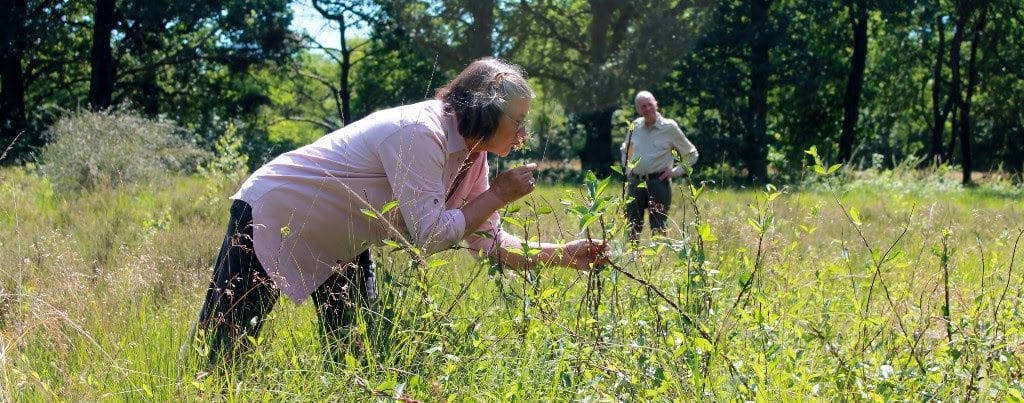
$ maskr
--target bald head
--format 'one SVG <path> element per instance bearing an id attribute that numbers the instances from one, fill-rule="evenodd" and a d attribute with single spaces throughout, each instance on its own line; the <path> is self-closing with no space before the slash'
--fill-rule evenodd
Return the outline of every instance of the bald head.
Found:
<path id="1" fill-rule="evenodd" d="M 655 98 L 651 92 L 644 90 L 646 91 L 639 91 L 635 97 L 635 104 L 639 103 L 642 99 L 648 99 L 654 101 L 656 104 L 656 100 Z"/>
<path id="2" fill-rule="evenodd" d="M 635 98 L 635 105 L 636 111 L 639 115 L 644 117 L 645 125 L 651 126 L 657 122 L 658 112 L 657 102 L 653 95 L 647 91 L 640 91 Z"/>

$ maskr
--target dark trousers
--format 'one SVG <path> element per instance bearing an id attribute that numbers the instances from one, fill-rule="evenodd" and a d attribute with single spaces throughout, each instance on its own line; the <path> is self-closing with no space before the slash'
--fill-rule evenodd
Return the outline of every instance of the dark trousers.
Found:
<path id="1" fill-rule="evenodd" d="M 213 274 L 199 318 L 198 334 L 206 343 L 209 349 L 208 361 L 211 366 L 223 359 L 231 359 L 249 348 L 249 337 L 256 338 L 264 322 L 278 299 L 279 291 L 257 258 L 253 246 L 251 205 L 237 199 L 231 206 L 228 228 L 214 267 Z M 355 310 L 376 300 L 376 287 L 370 253 L 366 250 L 356 257 L 355 262 L 334 268 L 336 272 L 311 295 L 319 317 L 321 334 L 328 351 L 337 359 L 336 341 L 345 334 L 347 326 L 353 322 Z M 359 292 L 350 292 L 355 287 Z"/>
<path id="2" fill-rule="evenodd" d="M 644 212 L 648 212 L 652 232 L 664 233 L 672 197 L 670 179 L 658 179 L 659 174 L 643 175 L 630 175 L 628 179 L 628 194 L 633 200 L 626 205 L 626 215 L 629 222 L 629 235 L 631 240 L 637 240 L 644 227 Z M 640 183 L 645 183 L 647 187 L 640 187 Z"/>

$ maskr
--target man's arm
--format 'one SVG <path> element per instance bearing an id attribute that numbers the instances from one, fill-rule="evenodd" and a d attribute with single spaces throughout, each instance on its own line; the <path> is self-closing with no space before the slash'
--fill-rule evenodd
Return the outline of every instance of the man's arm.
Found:
<path id="1" fill-rule="evenodd" d="M 694 165 L 697 160 L 699 155 L 695 147 L 682 132 L 678 125 L 673 122 L 671 126 L 672 128 L 671 139 L 672 147 L 680 154 L 683 164 L 679 166 L 675 166 L 671 169 L 663 173 L 660 177 L 662 179 L 681 176 L 687 172 L 687 167 Z"/>

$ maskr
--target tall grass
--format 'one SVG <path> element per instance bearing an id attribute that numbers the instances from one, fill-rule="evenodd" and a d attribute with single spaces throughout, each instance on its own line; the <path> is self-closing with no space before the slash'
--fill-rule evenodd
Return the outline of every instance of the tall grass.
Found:
<path id="1" fill-rule="evenodd" d="M 234 180 L 221 176 L 173 177 L 169 182 L 62 194 L 46 178 L 25 169 L 11 168 L 0 171 L 0 287 L 0 395 L 4 401 L 69 400 L 364 400 L 372 397 L 424 400 L 750 400 L 828 398 L 923 400 L 1018 399 L 1021 391 L 1022 278 L 1020 238 L 1024 212 L 1012 197 L 1014 190 L 946 188 L 940 191 L 898 178 L 825 179 L 802 188 L 718 189 L 712 185 L 676 186 L 672 229 L 666 238 L 644 238 L 637 248 L 622 243 L 618 184 L 590 178 L 581 186 L 546 186 L 506 210 L 506 228 L 539 239 L 608 238 L 612 243 L 612 266 L 584 273 L 556 267 L 518 273 L 479 262 L 463 251 L 447 251 L 418 262 L 389 246 L 375 248 L 383 294 L 379 307 L 361 313 L 339 363 L 324 359 L 311 307 L 279 302 L 253 353 L 232 368 L 211 373 L 182 359 L 198 346 L 187 343 L 223 232 Z"/>

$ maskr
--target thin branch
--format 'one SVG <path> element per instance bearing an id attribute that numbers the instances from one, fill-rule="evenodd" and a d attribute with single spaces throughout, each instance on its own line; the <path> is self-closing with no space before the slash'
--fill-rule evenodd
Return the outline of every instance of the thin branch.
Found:
<path id="1" fill-rule="evenodd" d="M 872 283 L 877 279 L 882 288 L 883 292 L 896 320 L 900 330 L 906 340 L 913 340 L 913 337 L 908 333 L 894 301 L 893 301 L 886 282 L 881 275 L 881 266 L 887 259 L 889 253 L 893 248 L 903 237 L 906 233 L 909 227 L 909 220 L 904 226 L 903 231 L 884 254 L 876 259 L 869 242 L 859 226 L 854 225 L 855 230 L 865 247 L 871 255 L 872 260 L 874 263 L 874 276 Z M 842 211 L 845 216 L 850 222 L 854 221 L 848 210 L 844 206 L 834 188 L 829 186 L 835 201 Z M 915 351 L 911 350 L 910 354 L 918 365 L 920 371 L 924 374 L 927 370 L 920 358 Z M 866 303 L 870 302 L 870 295 Z M 912 215 L 913 211 L 909 214 Z"/>
<path id="2" fill-rule="evenodd" d="M 0 161 L 4 160 L 6 157 L 8 153 L 14 146 L 19 139 L 24 133 L 24 131 L 17 133 L 13 140 L 11 142 L 6 148 L 0 156 Z"/>
<path id="3" fill-rule="evenodd" d="M 273 126 L 280 123 L 287 121 L 302 122 L 313 124 L 324 129 L 329 132 L 338 129 L 333 125 L 328 123 L 320 120 L 298 116 L 290 116 L 276 119 L 268 123 L 268 126 Z"/>
<path id="4" fill-rule="evenodd" d="M 1000 326 L 999 319 L 999 315 L 1000 307 L 1005 297 L 1012 279 L 1012 271 L 1021 237 L 1024 236 L 1024 229 L 1020 229 L 1015 241 L 1008 270 L 1004 289 L 995 306 L 993 313 L 993 319 L 997 326 Z"/>

